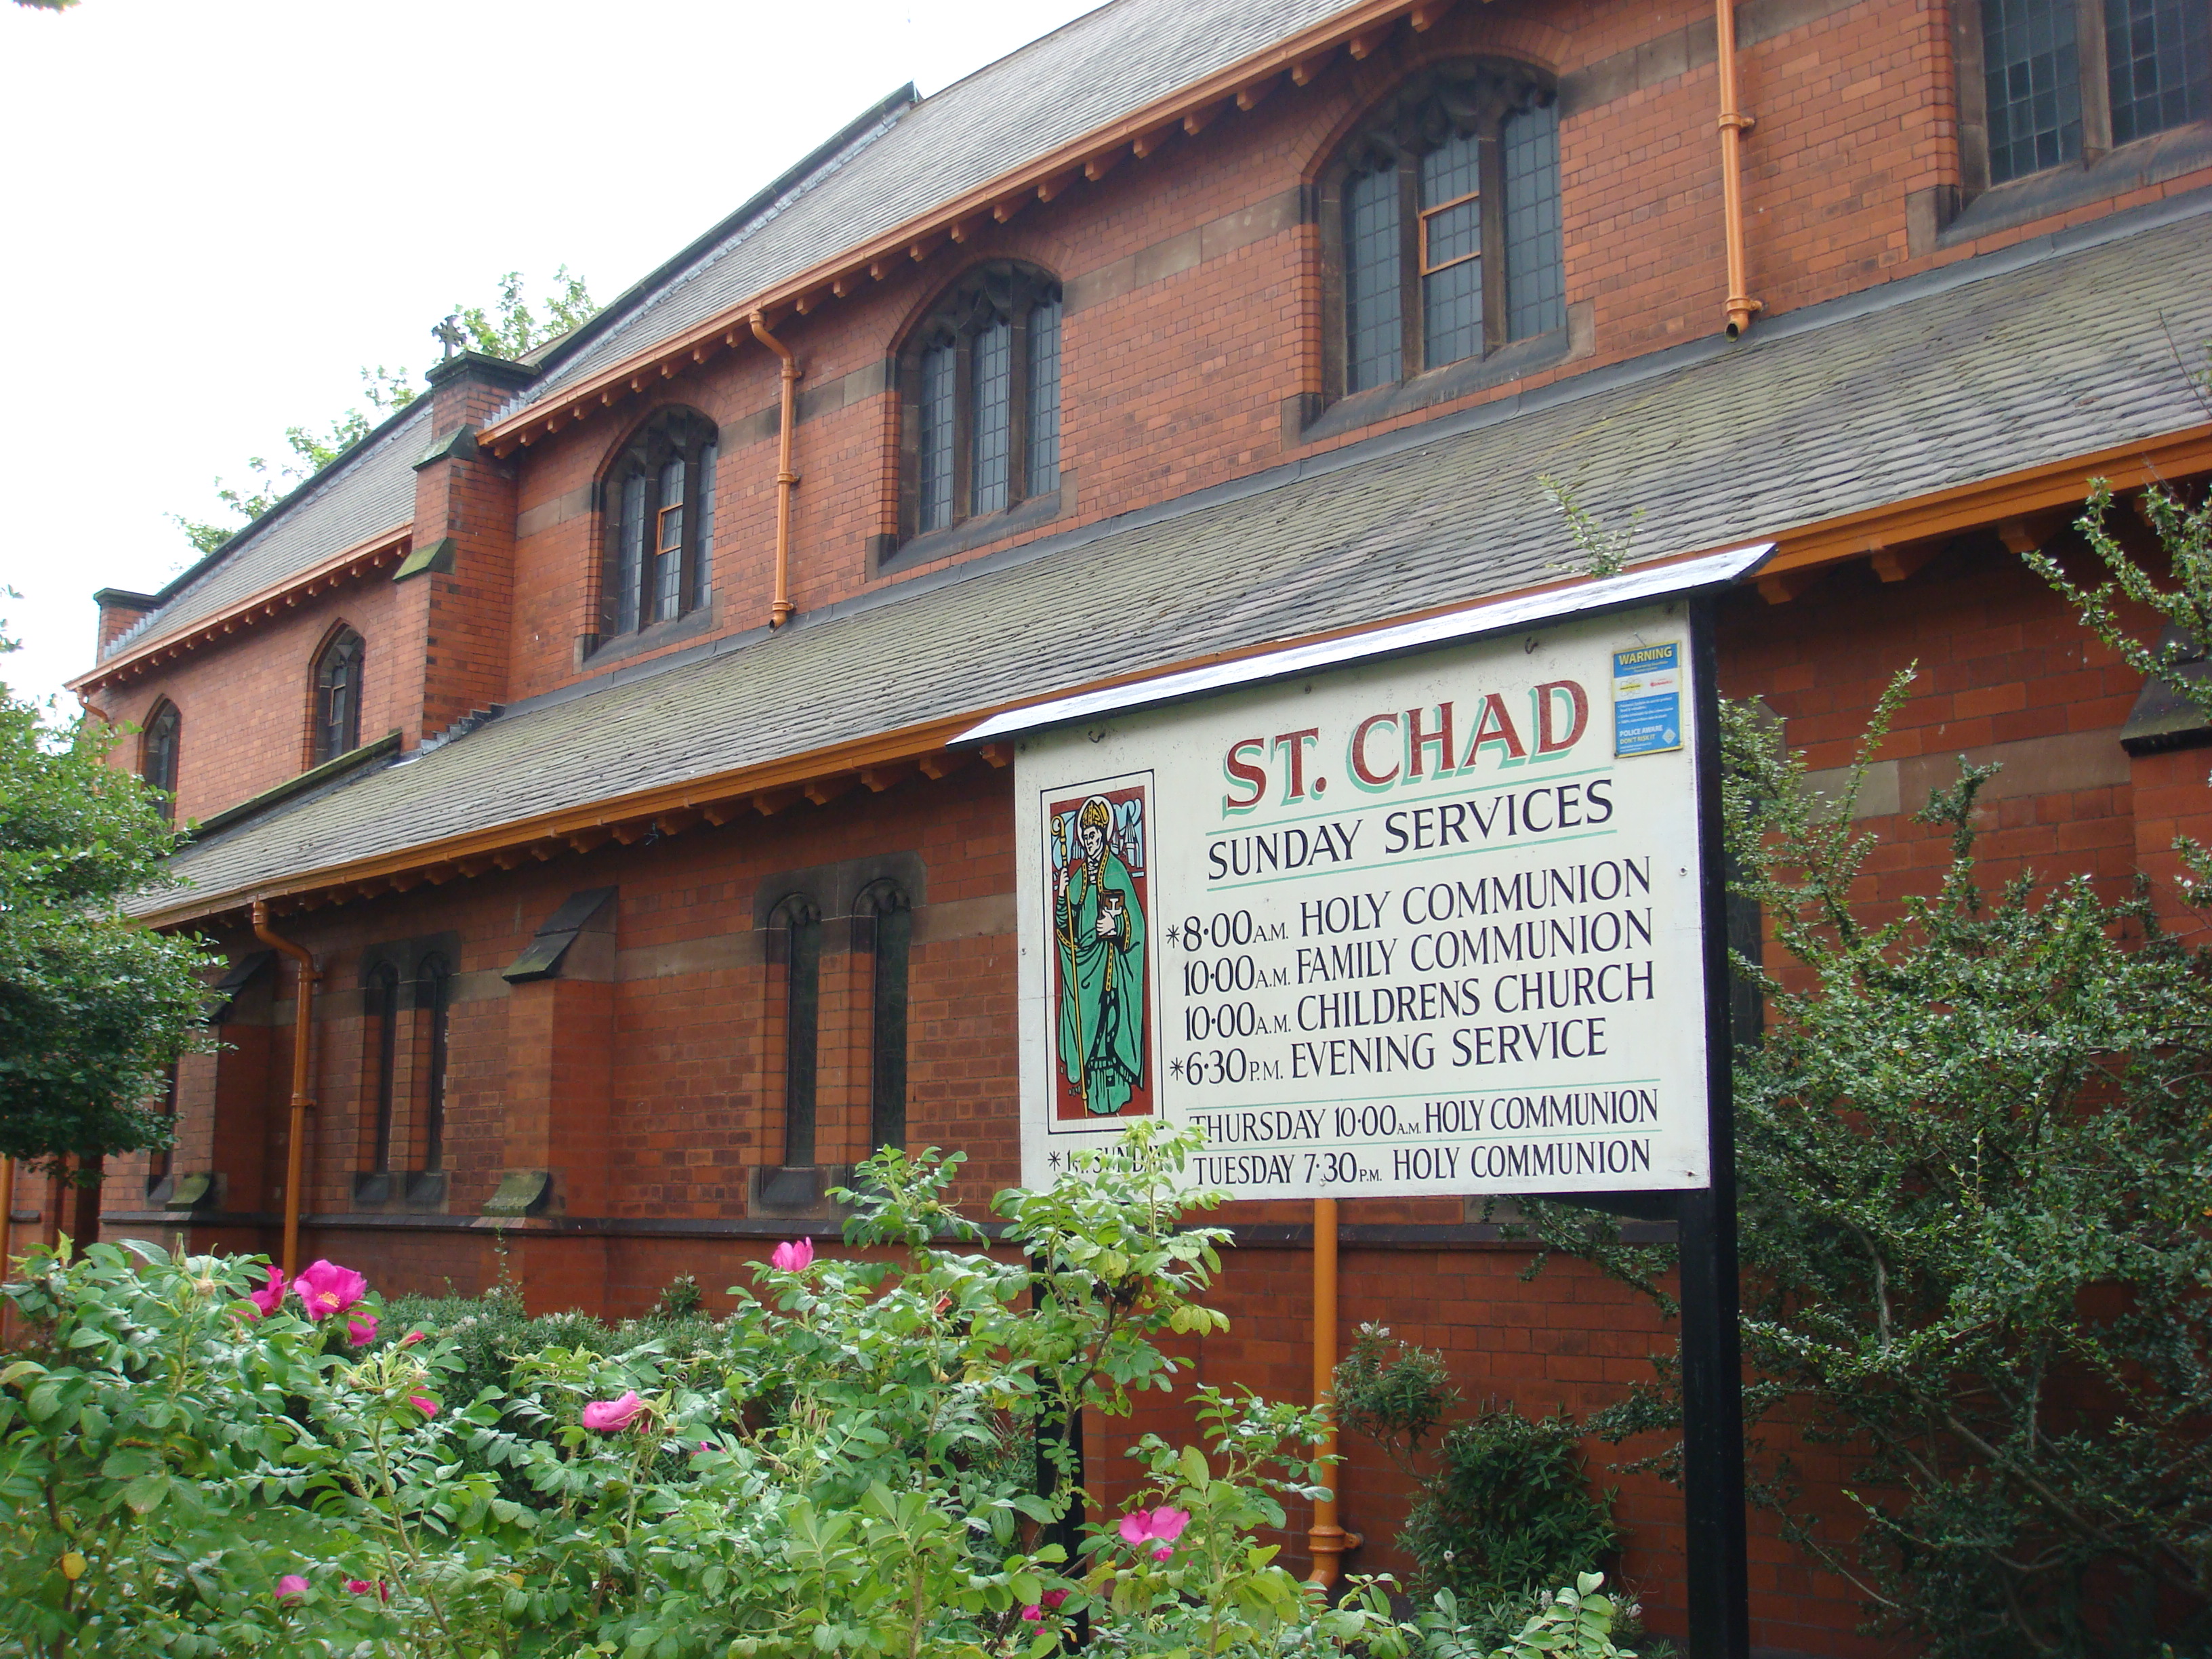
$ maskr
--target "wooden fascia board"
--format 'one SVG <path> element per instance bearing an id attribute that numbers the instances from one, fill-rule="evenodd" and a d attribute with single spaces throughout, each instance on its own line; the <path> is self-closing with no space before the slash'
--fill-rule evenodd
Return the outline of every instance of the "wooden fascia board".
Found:
<path id="1" fill-rule="evenodd" d="M 2006 517 L 2052 507 L 2079 507 L 2086 498 L 2089 479 L 2102 477 L 2122 491 L 2212 471 L 2212 423 L 2207 423 L 1826 520 L 1776 533 L 1777 552 L 1761 574 L 1767 576 L 1865 556 L 1874 551 L 1987 526 Z"/>
<path id="2" fill-rule="evenodd" d="M 347 567 L 366 559 L 380 559 L 402 549 L 411 537 L 411 522 L 392 527 L 180 628 L 162 634 L 64 683 L 67 689 L 83 696 L 171 651 L 193 648 L 206 635 L 252 621 L 253 613 L 307 587 L 344 573 Z"/>
<path id="3" fill-rule="evenodd" d="M 168 927 L 235 908 L 252 900 L 283 898 L 368 881 L 674 811 L 939 751 L 981 716 L 963 714 L 817 750 L 514 821 L 275 880 L 248 884 L 219 892 L 195 893 L 191 901 L 144 917 L 149 927 Z"/>
<path id="4" fill-rule="evenodd" d="M 168 927 L 236 908 L 254 899 L 274 900 L 374 880 L 663 813 L 781 789 L 793 789 L 815 780 L 919 758 L 944 750 L 963 733 L 994 715 L 1035 702 L 1042 696 L 1074 696 L 1421 620 L 1468 608 L 1458 600 L 1383 619 L 1371 619 L 1301 636 L 1257 642 L 978 707 L 957 714 L 811 751 L 509 823 L 283 878 L 194 896 L 192 902 L 146 916 L 146 926 Z M 1518 597 L 1570 586 L 1583 578 L 1571 574 L 1513 592 Z M 1650 562 L 1652 568 L 1686 562 L 1723 550 L 1715 546 Z"/>
<path id="5" fill-rule="evenodd" d="M 618 387 L 627 396 L 629 380 L 725 343 L 725 336 L 750 337 L 744 320 L 756 311 L 775 312 L 879 261 L 906 257 L 925 238 L 942 235 L 960 222 L 988 216 L 997 204 L 1030 192 L 1106 152 L 1112 152 L 1229 98 L 1252 82 L 1279 75 L 1319 51 L 1340 46 L 1354 36 L 1394 24 L 1414 9 L 1417 0 L 1369 0 L 1119 118 L 838 255 L 817 264 L 676 335 L 668 337 L 478 432 L 481 445 L 511 445 L 543 423 L 585 418 Z"/>
<path id="6" fill-rule="evenodd" d="M 253 898 L 281 898 L 382 878 L 735 796 L 799 786 L 825 776 L 912 759 L 942 750 L 962 732 L 997 714 L 1037 701 L 1042 692 L 842 744 L 418 845 L 377 857 L 210 895 L 146 918 L 149 926 L 173 926 L 234 908 Z M 1874 550 L 1984 526 L 2021 513 L 2080 503 L 2091 477 L 2102 477 L 2123 490 L 2212 471 L 2212 422 L 1773 534 L 1778 551 L 1763 569 L 1764 576 L 1860 557 Z M 1050 691 L 1054 696 L 1072 696 L 1423 619 L 1466 608 L 1462 601 L 1304 635 L 1218 652 Z M 1653 562 L 1671 564 L 1765 538 L 1755 534 Z M 1536 592 L 1579 580 L 1566 576 L 1516 592 Z"/>

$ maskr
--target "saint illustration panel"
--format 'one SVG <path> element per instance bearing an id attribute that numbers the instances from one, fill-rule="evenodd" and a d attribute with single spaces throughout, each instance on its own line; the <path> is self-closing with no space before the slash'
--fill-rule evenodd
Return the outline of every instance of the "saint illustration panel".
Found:
<path id="1" fill-rule="evenodd" d="M 1152 822 L 1146 786 L 1127 783 L 1071 795 L 1048 804 L 1047 854 L 1052 945 L 1048 954 L 1054 1061 L 1052 1116 L 1063 1123 L 1150 1115 L 1155 1111 L 1151 1025 L 1149 859 Z"/>

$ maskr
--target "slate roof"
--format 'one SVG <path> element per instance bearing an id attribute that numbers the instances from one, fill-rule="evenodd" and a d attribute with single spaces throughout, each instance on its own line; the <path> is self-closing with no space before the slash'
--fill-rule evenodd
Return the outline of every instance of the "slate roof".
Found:
<path id="1" fill-rule="evenodd" d="M 1348 0 L 1114 0 L 921 101 L 859 140 L 641 301 L 616 326 L 592 332 L 573 354 L 556 352 L 549 376 L 516 393 L 498 419 L 739 302 L 792 276 L 1346 9 Z"/>
<path id="2" fill-rule="evenodd" d="M 197 911 L 256 884 L 930 720 L 1046 696 L 1105 677 L 1462 602 L 1556 579 L 1570 552 L 1536 476 L 1562 475 L 1601 516 L 1643 511 L 1632 557 L 1713 548 L 2203 423 L 2208 418 L 2172 343 L 2212 339 L 2212 190 L 1770 320 L 1733 346 L 1717 336 L 895 586 L 797 620 L 780 633 L 738 636 L 520 704 L 461 737 L 190 846 L 173 862 L 200 891 L 147 902 L 149 915 Z"/>
<path id="3" fill-rule="evenodd" d="M 428 446 L 429 399 L 424 396 L 390 418 L 274 510 L 183 574 L 158 595 L 163 604 L 101 652 L 102 660 L 192 623 L 349 547 L 412 520 L 415 498 L 413 465 Z"/>

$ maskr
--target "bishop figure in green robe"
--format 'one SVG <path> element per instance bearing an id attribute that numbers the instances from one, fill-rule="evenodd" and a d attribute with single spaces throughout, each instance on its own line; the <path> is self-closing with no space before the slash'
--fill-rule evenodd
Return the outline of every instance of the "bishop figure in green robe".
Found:
<path id="1" fill-rule="evenodd" d="M 1059 873 L 1054 905 L 1060 969 L 1058 1054 L 1062 1072 L 1091 1115 L 1113 1115 L 1124 1109 L 1144 1075 L 1144 920 L 1129 870 L 1108 842 L 1113 810 L 1102 796 L 1087 799 L 1077 817 L 1077 845 Z"/>

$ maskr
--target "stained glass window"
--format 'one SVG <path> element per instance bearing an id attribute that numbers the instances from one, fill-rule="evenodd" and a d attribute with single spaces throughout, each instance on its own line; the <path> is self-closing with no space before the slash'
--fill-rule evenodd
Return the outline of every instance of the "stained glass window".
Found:
<path id="1" fill-rule="evenodd" d="M 1401 223 L 1398 177 L 1395 167 L 1355 175 L 1345 191 L 1344 270 L 1347 329 L 1346 390 L 1356 391 L 1395 381 L 1401 377 Z"/>

